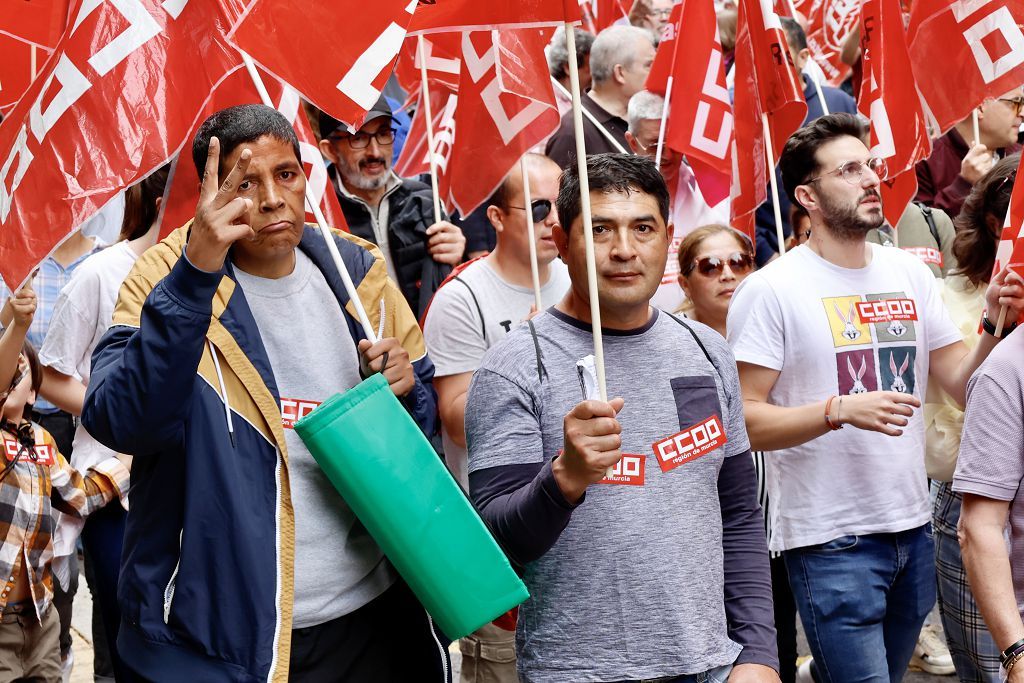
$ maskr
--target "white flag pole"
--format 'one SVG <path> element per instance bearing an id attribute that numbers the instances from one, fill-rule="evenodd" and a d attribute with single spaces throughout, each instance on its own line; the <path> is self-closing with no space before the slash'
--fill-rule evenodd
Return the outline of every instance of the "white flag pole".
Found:
<path id="1" fill-rule="evenodd" d="M 762 120 L 767 166 L 767 171 L 769 175 L 772 198 L 779 250 L 780 255 L 785 254 L 784 234 L 782 220 L 778 187 L 775 169 L 774 157 L 770 127 L 767 113 L 762 113 Z"/>
<path id="2" fill-rule="evenodd" d="M 980 127 L 978 113 L 976 107 L 972 112 L 972 120 L 973 132 L 974 138 L 973 145 L 976 145 L 980 143 Z"/>
<path id="3" fill-rule="evenodd" d="M 666 91 L 664 99 L 661 120 L 659 126 L 659 130 L 656 153 L 655 163 L 659 170 L 663 153 L 665 133 L 667 125 L 667 120 L 669 113 L 669 106 L 673 83 L 673 75 L 670 74 L 667 78 L 666 83 Z"/>
<path id="4" fill-rule="evenodd" d="M 625 149 L 616 138 L 587 110 L 583 108 L 582 113 L 598 130 L 615 149 L 618 153 L 629 154 L 632 153 Z M 566 97 L 572 97 L 571 93 L 559 82 L 555 78 L 551 78 L 552 84 Z"/>
<path id="5" fill-rule="evenodd" d="M 333 261 L 340 274 L 343 284 L 356 313 L 367 339 L 373 344 L 377 343 L 379 336 L 371 324 L 348 271 L 341 259 L 341 257 L 321 208 L 313 196 L 311 187 L 307 177 L 305 185 L 305 196 L 307 206 L 316 219 L 320 233 L 324 239 Z M 241 52 L 243 61 L 264 105 L 274 107 L 272 100 L 252 59 L 248 54 Z"/>
<path id="6" fill-rule="evenodd" d="M 543 306 L 542 302 L 537 251 L 535 226 L 532 213 L 530 184 L 528 170 L 527 156 L 525 154 L 520 161 L 527 226 L 531 272 L 534 293 L 536 312 L 542 311 Z"/>
<path id="7" fill-rule="evenodd" d="M 428 84 L 428 75 L 423 35 L 419 35 L 417 48 L 420 65 L 421 79 L 421 96 L 420 100 L 423 111 L 427 142 L 434 215 L 434 223 L 441 222 L 441 213 L 437 177 L 437 170 L 434 146 L 433 124 Z"/>

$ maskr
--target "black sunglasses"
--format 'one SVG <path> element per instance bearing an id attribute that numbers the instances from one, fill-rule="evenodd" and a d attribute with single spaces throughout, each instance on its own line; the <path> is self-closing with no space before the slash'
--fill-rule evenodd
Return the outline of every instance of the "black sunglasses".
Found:
<path id="1" fill-rule="evenodd" d="M 543 221 L 550 215 L 552 208 L 552 204 L 551 200 L 545 199 L 536 199 L 531 201 L 530 207 L 534 223 L 539 223 Z M 510 209 L 526 210 L 526 207 L 514 206 L 509 206 Z"/>
<path id="2" fill-rule="evenodd" d="M 748 253 L 742 252 L 735 252 L 724 260 L 715 256 L 708 256 L 697 259 L 691 263 L 683 274 L 687 276 L 695 270 L 705 276 L 720 275 L 724 270 L 725 265 L 728 265 L 731 271 L 736 274 L 747 274 L 752 270 L 754 261 L 752 256 Z"/>

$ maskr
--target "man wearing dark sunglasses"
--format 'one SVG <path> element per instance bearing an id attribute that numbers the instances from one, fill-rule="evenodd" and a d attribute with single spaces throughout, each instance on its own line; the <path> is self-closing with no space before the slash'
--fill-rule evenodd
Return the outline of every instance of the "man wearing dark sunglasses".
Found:
<path id="1" fill-rule="evenodd" d="M 866 235 L 883 224 L 880 184 L 887 174 L 884 160 L 873 158 L 862 140 L 862 124 L 851 114 L 828 115 L 797 131 L 786 144 L 779 164 L 790 200 L 806 209 L 811 222 L 808 242 L 746 278 L 735 293 L 728 315 L 728 338 L 737 358 L 748 430 L 753 449 L 764 450 L 772 526 L 770 549 L 782 552 L 820 682 L 901 679 L 914 652 L 923 621 L 935 603 L 934 548 L 929 527 L 931 512 L 924 461 L 924 422 L 920 409 L 929 378 L 962 405 L 968 379 L 998 342 L 992 322 L 986 318 L 984 335 L 970 352 L 946 310 L 931 272 L 914 254 L 866 242 Z M 1012 322 L 1024 308 L 1024 281 L 1005 270 L 994 277 L 985 297 L 990 317 L 1006 304 Z"/>
<path id="2" fill-rule="evenodd" d="M 1024 121 L 1024 88 L 1019 87 L 1001 96 L 987 99 L 976 108 L 980 140 L 974 140 L 973 116 L 967 117 L 934 143 L 932 155 L 917 165 L 919 188 L 915 201 L 941 209 L 954 218 L 959 214 L 962 205 L 972 186 L 991 169 L 997 159 L 1021 150 L 1017 142 L 1021 125 Z"/>
<path id="3" fill-rule="evenodd" d="M 386 99 L 382 96 L 367 114 L 359 131 L 349 132 L 344 124 L 324 112 L 319 113 L 320 151 L 331 164 L 328 170 L 350 230 L 354 234 L 378 245 L 384 255 L 389 275 L 397 282 L 414 312 L 421 315 L 437 287 L 462 259 L 467 241 L 460 228 L 445 220 L 434 223 L 431 188 L 418 180 L 400 178 L 392 170 L 394 141 L 393 113 Z"/>

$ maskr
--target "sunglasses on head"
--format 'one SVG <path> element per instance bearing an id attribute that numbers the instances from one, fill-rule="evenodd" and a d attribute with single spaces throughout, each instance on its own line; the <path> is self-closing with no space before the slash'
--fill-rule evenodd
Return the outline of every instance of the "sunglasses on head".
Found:
<path id="1" fill-rule="evenodd" d="M 687 269 L 684 275 L 688 275 L 695 270 L 704 276 L 721 275 L 726 264 L 734 274 L 747 274 L 753 269 L 753 258 L 749 253 L 741 252 L 735 252 L 723 260 L 716 256 L 706 256 L 695 260 Z"/>
<path id="2" fill-rule="evenodd" d="M 550 215 L 552 208 L 552 204 L 551 200 L 545 199 L 536 199 L 531 201 L 530 208 L 534 223 L 539 223 L 543 221 Z M 510 209 L 526 210 L 526 207 L 516 206 L 509 206 Z"/>

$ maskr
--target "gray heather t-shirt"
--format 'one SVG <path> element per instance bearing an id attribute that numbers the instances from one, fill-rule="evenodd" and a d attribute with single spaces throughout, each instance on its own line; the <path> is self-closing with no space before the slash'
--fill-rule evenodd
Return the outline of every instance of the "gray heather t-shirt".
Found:
<path id="1" fill-rule="evenodd" d="M 294 271 L 284 278 L 268 279 L 252 276 L 236 268 L 234 272 L 260 331 L 279 391 L 285 438 L 288 449 L 291 496 L 295 515 L 294 629 L 321 624 L 358 609 L 384 592 L 396 578 L 380 549 L 331 484 L 292 427 L 294 423 L 332 395 L 347 390 L 360 382 L 357 351 L 339 304 L 320 270 L 298 249 Z"/>
<path id="2" fill-rule="evenodd" d="M 622 396 L 626 403 L 620 414 L 624 457 L 613 482 L 592 485 L 556 543 L 541 558 L 527 565 L 524 578 L 532 597 L 520 607 L 517 640 L 520 674 L 526 681 L 610 681 L 697 673 L 734 662 L 741 648 L 728 637 L 723 597 L 722 519 L 716 484 L 723 459 L 749 450 L 735 362 L 722 336 L 697 322 L 688 321 L 716 363 L 714 368 L 686 328 L 668 316 L 656 311 L 646 327 L 628 332 L 605 331 L 604 348 L 609 397 Z M 470 387 L 466 417 L 471 473 L 487 468 L 543 462 L 556 456 L 563 447 L 563 418 L 583 397 L 575 363 L 592 352 L 590 327 L 551 309 L 534 319 L 547 377 L 539 380 L 534 340 L 527 326 L 520 327 L 488 352 Z M 718 446 L 699 455 L 699 451 L 717 440 Z"/>
<path id="3" fill-rule="evenodd" d="M 526 318 L 535 302 L 532 287 L 521 287 L 504 282 L 484 258 L 465 268 L 458 276 L 460 281 L 451 281 L 437 291 L 424 320 L 424 338 L 428 353 L 435 366 L 435 377 L 442 377 L 475 371 L 488 348 L 500 341 Z M 552 306 L 560 300 L 569 287 L 568 271 L 564 263 L 556 259 L 550 266 L 550 276 L 541 290 L 543 307 Z M 445 429 L 441 429 L 446 462 L 463 487 L 467 487 L 467 450 L 450 439 Z"/>
<path id="4" fill-rule="evenodd" d="M 953 482 L 953 491 L 973 494 L 1010 503 L 1008 526 L 1010 537 L 1010 560 L 1018 610 L 1024 616 L 1024 492 L 1021 487 L 1024 480 L 1024 366 L 1020 363 L 1024 353 L 1024 330 L 1019 329 L 998 344 L 981 367 L 973 375 L 968 386 L 968 397 L 959 455 Z"/>

